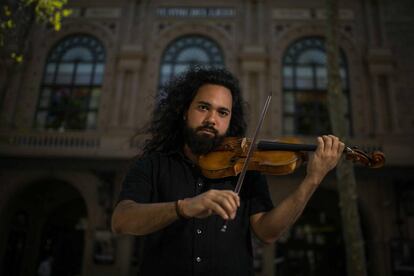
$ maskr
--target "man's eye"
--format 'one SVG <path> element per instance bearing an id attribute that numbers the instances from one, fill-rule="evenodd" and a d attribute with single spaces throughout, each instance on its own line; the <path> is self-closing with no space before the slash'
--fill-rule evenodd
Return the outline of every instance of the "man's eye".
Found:
<path id="1" fill-rule="evenodd" d="M 199 105 L 199 109 L 202 110 L 208 110 L 208 106 L 206 105 Z"/>
<path id="2" fill-rule="evenodd" d="M 229 113 L 225 111 L 221 111 L 219 112 L 220 116 L 224 117 L 229 115 Z"/>

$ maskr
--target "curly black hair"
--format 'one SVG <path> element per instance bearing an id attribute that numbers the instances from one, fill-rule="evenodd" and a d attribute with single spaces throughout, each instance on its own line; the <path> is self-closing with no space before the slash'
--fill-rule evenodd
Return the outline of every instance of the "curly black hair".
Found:
<path id="1" fill-rule="evenodd" d="M 206 68 L 195 66 L 182 74 L 172 79 L 161 92 L 162 97 L 161 98 L 153 111 L 151 119 L 147 127 L 144 128 L 143 132 L 150 135 L 149 139 L 145 140 L 143 147 L 143 156 L 155 151 L 162 152 L 168 152 L 181 149 L 184 145 L 184 131 L 185 123 L 183 118 L 198 90 L 202 85 L 211 84 L 221 85 L 229 89 L 232 95 L 232 113 L 229 127 L 226 136 L 243 137 L 246 131 L 246 122 L 244 110 L 245 103 L 242 98 L 238 80 L 227 70 L 222 68 Z"/>

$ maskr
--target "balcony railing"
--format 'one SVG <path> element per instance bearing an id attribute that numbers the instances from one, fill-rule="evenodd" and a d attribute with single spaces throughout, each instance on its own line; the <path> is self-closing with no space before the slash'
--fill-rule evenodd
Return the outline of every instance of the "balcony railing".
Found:
<path id="1" fill-rule="evenodd" d="M 126 136 L 116 135 L 102 135 L 98 133 L 66 132 L 34 132 L 0 132 L 0 155 L 7 156 L 32 156 L 39 157 L 44 156 L 67 157 L 129 157 L 136 154 L 136 150 L 133 148 L 127 135 Z"/>
<path id="2" fill-rule="evenodd" d="M 50 134 L 25 134 L 15 134 L 9 136 L 5 139 L 1 138 L 2 142 L 7 141 L 9 142 L 5 143 L 11 146 L 29 147 L 38 148 L 78 148 L 82 149 L 99 148 L 100 146 L 100 137 L 85 137 L 84 135 Z"/>

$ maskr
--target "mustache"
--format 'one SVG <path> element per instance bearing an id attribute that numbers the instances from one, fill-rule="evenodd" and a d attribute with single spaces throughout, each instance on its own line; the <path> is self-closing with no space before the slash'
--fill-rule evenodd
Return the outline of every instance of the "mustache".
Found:
<path id="1" fill-rule="evenodd" d="M 207 124 L 196 128 L 196 132 L 200 131 L 205 130 L 209 131 L 215 134 L 216 136 L 218 133 L 218 131 L 211 125 Z"/>

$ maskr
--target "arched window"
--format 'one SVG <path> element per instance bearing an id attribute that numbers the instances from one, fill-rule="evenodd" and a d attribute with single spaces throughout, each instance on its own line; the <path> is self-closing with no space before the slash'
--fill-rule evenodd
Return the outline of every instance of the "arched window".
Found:
<path id="1" fill-rule="evenodd" d="M 184 36 L 177 39 L 168 45 L 162 56 L 160 68 L 159 86 L 160 90 L 166 82 L 176 75 L 186 70 L 191 66 L 196 65 L 207 67 L 224 67 L 224 60 L 222 51 L 216 42 L 206 37 L 198 35 L 191 35 L 187 36 Z"/>
<path id="2" fill-rule="evenodd" d="M 331 132 L 330 121 L 329 122 L 327 103 L 327 79 L 326 56 L 324 41 L 320 38 L 314 37 L 303 38 L 293 43 L 287 50 L 283 58 L 283 107 L 284 113 L 283 120 L 283 128 L 284 134 L 291 134 L 314 135 L 327 134 Z M 347 110 L 349 110 L 349 96 L 348 72 L 344 53 L 341 50 L 340 57 L 340 72 L 342 83 L 342 88 L 347 100 Z M 349 117 L 349 111 L 346 116 Z"/>
<path id="3" fill-rule="evenodd" d="M 45 67 L 35 119 L 35 127 L 43 129 L 75 130 L 92 129 L 96 128 L 98 109 L 105 64 L 105 50 L 100 41 L 90 35 L 80 34 L 67 37 L 57 43 L 57 44 L 50 52 Z"/>

